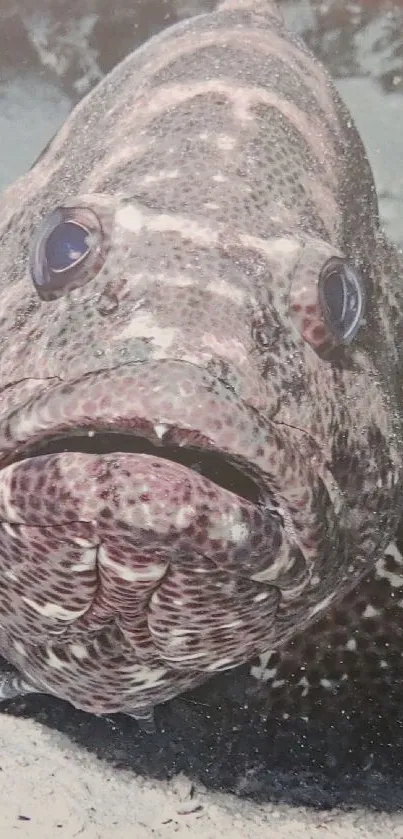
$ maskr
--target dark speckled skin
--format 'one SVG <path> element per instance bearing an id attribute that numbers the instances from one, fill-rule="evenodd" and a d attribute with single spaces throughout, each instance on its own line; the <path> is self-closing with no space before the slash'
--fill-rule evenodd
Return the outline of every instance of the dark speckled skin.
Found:
<path id="1" fill-rule="evenodd" d="M 128 57 L 75 110 L 34 168 L 0 199 L 0 522 L 0 654 L 17 669 L 3 681 L 2 697 L 29 690 L 51 693 L 95 714 L 121 711 L 141 718 L 155 705 L 261 654 L 261 663 L 250 670 L 260 683 L 284 684 L 266 650 L 285 649 L 283 662 L 295 657 L 295 639 L 309 639 L 309 627 L 322 618 L 322 638 L 334 637 L 335 612 L 368 573 L 372 592 L 385 565 L 385 550 L 395 536 L 400 515 L 402 469 L 400 261 L 380 230 L 372 175 L 354 125 L 320 64 L 287 32 L 276 8 L 267 2 L 227 0 L 218 10 L 171 28 Z M 43 219 L 60 205 L 74 218 L 91 211 L 102 226 L 102 240 L 55 300 L 41 301 L 30 278 L 29 255 Z M 347 258 L 361 274 L 367 303 L 366 317 L 351 345 L 339 345 L 325 323 L 318 295 L 318 280 L 324 264 L 331 258 Z"/>

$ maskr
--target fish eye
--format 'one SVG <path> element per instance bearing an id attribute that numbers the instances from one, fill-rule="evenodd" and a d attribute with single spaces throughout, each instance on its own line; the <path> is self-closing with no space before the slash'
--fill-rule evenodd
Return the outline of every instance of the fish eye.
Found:
<path id="1" fill-rule="evenodd" d="M 35 236 L 30 255 L 30 268 L 32 280 L 40 298 L 44 300 L 53 300 L 86 283 L 98 273 L 105 259 L 104 237 L 101 223 L 95 212 L 87 208 L 61 208 L 56 209 L 44 219 Z"/>
<path id="2" fill-rule="evenodd" d="M 353 340 L 359 329 L 363 318 L 365 302 L 362 279 L 353 266 L 348 261 L 334 256 L 325 265 L 321 272 L 319 279 L 319 300 L 325 322 L 329 330 L 336 340 L 341 343 L 348 343 Z"/>

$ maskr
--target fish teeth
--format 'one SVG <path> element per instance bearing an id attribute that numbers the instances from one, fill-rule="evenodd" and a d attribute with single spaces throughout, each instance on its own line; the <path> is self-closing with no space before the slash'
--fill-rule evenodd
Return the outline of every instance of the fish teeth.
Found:
<path id="1" fill-rule="evenodd" d="M 166 424 L 162 423 L 157 423 L 154 427 L 154 431 L 156 435 L 159 440 L 162 440 L 164 436 L 167 432 L 168 431 L 168 427 Z"/>

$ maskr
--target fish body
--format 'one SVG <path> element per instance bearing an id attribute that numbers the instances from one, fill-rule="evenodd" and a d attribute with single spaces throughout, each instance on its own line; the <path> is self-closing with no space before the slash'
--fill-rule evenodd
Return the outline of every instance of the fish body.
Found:
<path id="1" fill-rule="evenodd" d="M 2 698 L 29 691 L 48 692 L 94 714 L 123 712 L 144 720 L 155 705 L 253 659 L 287 647 L 358 588 L 384 557 L 399 523 L 402 473 L 400 258 L 380 229 L 373 177 L 358 132 L 324 69 L 287 29 L 275 5 L 257 0 L 226 0 L 214 11 L 172 26 L 125 59 L 79 104 L 31 171 L 5 192 L 0 200 L 0 652 L 14 670 L 3 678 Z"/>

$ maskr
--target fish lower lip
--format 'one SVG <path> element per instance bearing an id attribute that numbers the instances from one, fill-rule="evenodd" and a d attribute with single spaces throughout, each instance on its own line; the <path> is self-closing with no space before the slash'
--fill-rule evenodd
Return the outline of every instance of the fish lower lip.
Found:
<path id="1" fill-rule="evenodd" d="M 28 637 L 37 645 L 56 637 L 64 642 L 83 639 L 114 621 L 128 644 L 138 655 L 178 669 L 190 666 L 234 666 L 266 642 L 280 595 L 270 583 L 253 578 L 273 563 L 281 551 L 283 536 L 281 522 L 271 511 L 239 496 L 183 463 L 147 452 L 106 451 L 114 441 L 133 447 L 134 437 L 99 433 L 82 439 L 77 435 L 44 441 L 0 471 L 0 516 L 3 554 L 12 577 L 3 572 L 9 599 L 17 605 L 5 616 L 3 630 L 16 637 Z M 241 646 L 233 627 L 241 626 L 248 616 L 248 633 Z M 81 439 L 98 446 L 97 453 L 76 450 Z M 212 627 L 203 620 L 211 609 L 215 614 Z M 222 656 L 223 632 L 230 657 Z M 194 456 L 194 452 L 180 451 L 182 457 Z M 230 615 L 220 630 L 223 615 Z"/>

